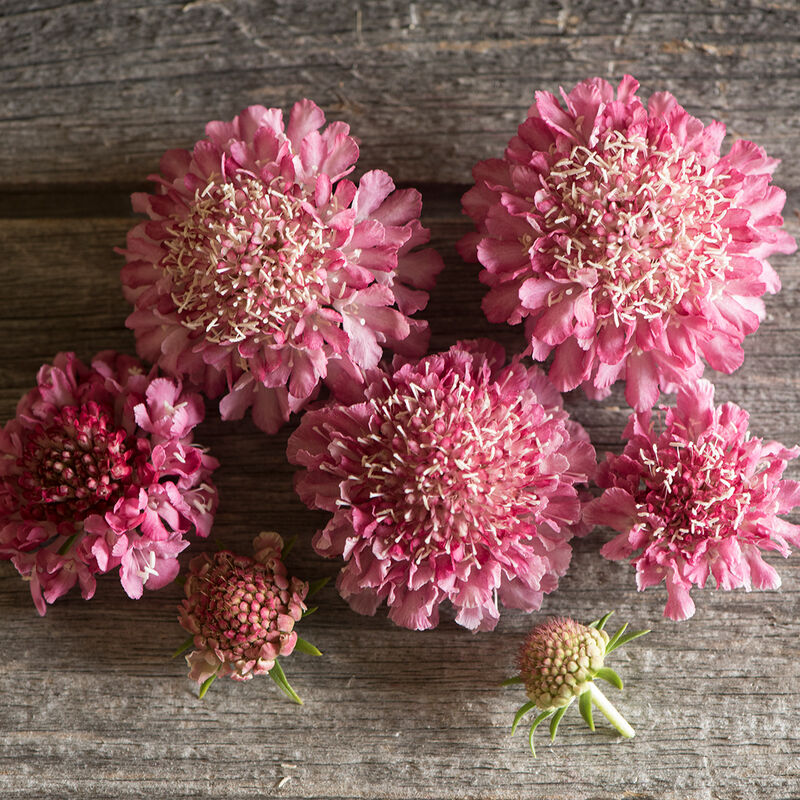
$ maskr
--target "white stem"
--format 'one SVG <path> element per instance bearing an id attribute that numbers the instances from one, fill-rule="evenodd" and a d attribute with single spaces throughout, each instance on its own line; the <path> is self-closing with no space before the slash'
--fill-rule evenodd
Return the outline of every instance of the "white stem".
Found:
<path id="1" fill-rule="evenodd" d="M 592 696 L 592 700 L 597 707 L 623 737 L 630 738 L 635 737 L 635 731 L 603 693 L 596 683 L 592 682 L 589 687 Z"/>

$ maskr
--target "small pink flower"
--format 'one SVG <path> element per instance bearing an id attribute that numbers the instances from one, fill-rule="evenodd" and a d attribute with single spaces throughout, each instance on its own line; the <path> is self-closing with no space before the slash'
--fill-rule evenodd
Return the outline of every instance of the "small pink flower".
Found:
<path id="1" fill-rule="evenodd" d="M 427 323 L 409 317 L 424 307 L 443 261 L 432 249 L 416 249 L 430 238 L 420 223 L 421 197 L 414 189 L 397 190 L 385 171 L 367 171 L 357 185 L 345 178 L 354 168 L 359 150 L 345 123 L 325 125 L 323 111 L 306 99 L 294 106 L 285 126 L 281 110 L 252 106 L 230 122 L 211 122 L 192 152 L 172 149 L 163 156 L 156 195 L 133 194 L 133 208 L 151 218 L 129 232 L 122 279 L 126 295 L 136 308 L 126 322 L 136 333 L 138 352 L 172 375 L 186 377 L 212 397 L 224 394 L 219 406 L 224 419 L 239 419 L 251 405 L 256 425 L 272 433 L 315 396 L 321 380 L 345 392 L 360 375 L 359 367 L 374 367 L 384 347 L 420 354 L 427 348 Z"/>
<path id="2" fill-rule="evenodd" d="M 702 376 L 705 360 L 712 368 L 730 373 L 743 362 L 743 336 L 755 331 L 764 315 L 763 293 L 779 291 L 781 281 L 765 259 L 772 254 L 793 252 L 797 243 L 781 227 L 785 192 L 769 184 L 777 163 L 750 141 L 736 140 L 727 156 L 719 157 L 725 126 L 715 121 L 706 127 L 688 114 L 668 92 L 652 95 L 646 108 L 636 94 L 639 83 L 627 75 L 616 90 L 599 78 L 584 81 L 563 96 L 566 110 L 552 93 L 537 92 L 536 101 L 502 158 L 482 162 L 473 169 L 477 185 L 463 197 L 463 208 L 479 228 L 460 242 L 462 256 L 482 263 L 481 280 L 491 288 L 482 305 L 489 321 L 517 324 L 524 320 L 531 355 L 539 361 L 554 353 L 549 375 L 561 392 L 582 385 L 590 397 L 603 399 L 617 379 L 626 379 L 626 399 L 640 412 L 656 404 L 660 390 L 671 391 Z"/>
<path id="3" fill-rule="evenodd" d="M 214 678 L 227 675 L 238 681 L 250 680 L 254 675 L 271 674 L 279 656 L 290 656 L 300 640 L 293 627 L 307 609 L 304 601 L 309 590 L 308 584 L 296 578 L 289 579 L 281 559 L 282 539 L 274 532 L 262 532 L 254 541 L 255 558 L 237 555 L 229 551 L 200 554 L 191 560 L 179 617 L 180 624 L 193 636 L 189 644 L 195 648 L 186 658 L 191 669 L 188 677 L 207 687 Z"/>
<path id="4" fill-rule="evenodd" d="M 439 605 L 447 599 L 457 610 L 456 622 L 474 630 L 492 630 L 499 619 L 498 602 L 528 611 L 539 608 L 543 594 L 553 591 L 570 563 L 570 540 L 580 519 L 581 502 L 575 484 L 587 481 L 595 466 L 594 452 L 582 427 L 568 419 L 557 393 L 538 367 L 525 368 L 517 357 L 507 367 L 502 347 L 487 341 L 458 343 L 449 350 L 411 363 L 397 356 L 391 368 L 377 368 L 367 373 L 366 401 L 352 405 L 330 405 L 306 413 L 288 443 L 288 460 L 305 468 L 297 477 L 296 489 L 307 506 L 331 511 L 335 516 L 312 541 L 319 554 L 345 559 L 337 587 L 356 612 L 370 614 L 385 600 L 394 623 L 412 629 L 432 628 L 438 624 Z"/>
<path id="5" fill-rule="evenodd" d="M 37 377 L 37 386 L 20 400 L 16 417 L 0 429 L 0 558 L 10 560 L 28 581 L 39 613 L 78 582 L 86 600 L 95 592 L 95 575 L 119 567 L 122 586 L 131 598 L 140 598 L 144 586 L 159 588 L 172 580 L 179 569 L 175 556 L 190 544 L 183 536 L 193 528 L 202 536 L 208 536 L 216 505 L 216 491 L 209 478 L 218 463 L 192 442 L 191 431 L 204 415 L 201 397 L 183 392 L 179 383 L 147 371 L 137 359 L 107 351 L 99 354 L 88 368 L 71 353 L 58 353 L 52 366 L 42 366 Z"/>
<path id="6" fill-rule="evenodd" d="M 749 437 L 747 412 L 730 402 L 716 408 L 713 403 L 714 388 L 703 379 L 694 387 L 684 387 L 678 392 L 677 407 L 667 409 L 663 432 L 657 433 L 649 412 L 632 415 L 625 432 L 628 442 L 621 456 L 609 455 L 598 471 L 597 484 L 607 491 L 586 506 L 584 517 L 589 524 L 607 525 L 620 533 L 603 547 L 600 553 L 611 560 L 628 559 L 636 566 L 638 590 L 666 581 L 669 596 L 664 615 L 677 621 L 692 616 L 696 608 L 688 592 L 693 584 L 703 588 L 711 574 L 718 588 L 775 589 L 781 584 L 777 572 L 762 560 L 760 550 L 774 550 L 787 557 L 791 545 L 800 546 L 800 528 L 779 518 L 800 503 L 800 483 L 780 479 L 789 461 L 800 455 L 800 447 L 788 449 L 779 444 Z"/>

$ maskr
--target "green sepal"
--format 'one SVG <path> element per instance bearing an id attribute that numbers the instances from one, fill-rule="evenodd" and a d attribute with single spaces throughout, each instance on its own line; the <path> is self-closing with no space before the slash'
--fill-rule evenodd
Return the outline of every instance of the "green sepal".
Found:
<path id="1" fill-rule="evenodd" d="M 581 714 L 591 731 L 595 731 L 595 726 L 592 713 L 592 695 L 591 688 L 581 694 L 579 698 L 579 710 Z"/>
<path id="2" fill-rule="evenodd" d="M 317 580 L 310 584 L 308 592 L 306 597 L 309 599 L 315 595 L 319 591 L 330 581 L 330 576 L 326 576 Z"/>
<path id="3" fill-rule="evenodd" d="M 194 636 L 190 636 L 172 653 L 171 658 L 176 658 L 191 647 L 193 646 L 194 640 Z"/>
<path id="4" fill-rule="evenodd" d="M 529 733 L 529 746 L 534 757 L 536 757 L 535 750 L 533 743 L 533 739 L 534 733 L 540 723 L 555 713 L 555 709 L 550 709 L 542 712 L 538 715 L 531 726 Z"/>
<path id="5" fill-rule="evenodd" d="M 297 539 L 296 535 L 284 540 L 284 542 L 280 556 L 281 560 L 285 560 L 289 554 L 292 550 L 295 544 Z"/>
<path id="6" fill-rule="evenodd" d="M 563 706 L 556 711 L 550 723 L 550 736 L 551 742 L 554 741 L 558 728 L 560 722 L 571 703 Z"/>
<path id="7" fill-rule="evenodd" d="M 511 735 L 513 735 L 519 723 L 524 716 L 536 706 L 535 701 L 529 701 L 523 705 L 517 710 L 511 729 Z"/>
<path id="8" fill-rule="evenodd" d="M 78 534 L 77 533 L 68 537 L 57 551 L 58 555 L 66 555 L 70 549 L 77 538 Z"/>
<path id="9" fill-rule="evenodd" d="M 216 672 L 213 674 L 203 682 L 200 688 L 198 695 L 198 699 L 203 699 L 206 693 L 216 678 L 218 674 Z"/>
<path id="10" fill-rule="evenodd" d="M 627 622 L 609 642 L 606 647 L 606 655 L 616 649 L 633 640 L 650 632 L 650 629 L 631 632 L 624 635 L 622 635 L 627 626 Z"/>
<path id="11" fill-rule="evenodd" d="M 301 705 L 304 704 L 302 700 L 290 685 L 282 668 L 277 658 L 273 667 L 268 674 L 280 689 L 294 702 Z"/>
<path id="12" fill-rule="evenodd" d="M 314 607 L 307 608 L 301 615 L 301 619 L 306 617 L 309 616 L 317 611 L 319 607 L 317 606 L 312 606 Z"/>
<path id="13" fill-rule="evenodd" d="M 605 625 L 609 618 L 614 614 L 612 610 L 599 619 L 589 623 L 587 627 L 593 628 L 599 630 L 603 630 Z"/>
<path id="14" fill-rule="evenodd" d="M 619 675 L 612 669 L 608 667 L 602 667 L 596 671 L 594 677 L 600 678 L 615 686 L 616 688 L 621 690 L 623 687 L 623 682 Z"/>
<path id="15" fill-rule="evenodd" d="M 519 675 L 514 676 L 503 680 L 498 686 L 506 686 L 514 684 L 523 683 L 523 678 Z"/>
<path id="16" fill-rule="evenodd" d="M 314 656 L 321 656 L 322 652 L 315 646 L 306 640 L 298 636 L 295 646 L 295 650 Z"/>

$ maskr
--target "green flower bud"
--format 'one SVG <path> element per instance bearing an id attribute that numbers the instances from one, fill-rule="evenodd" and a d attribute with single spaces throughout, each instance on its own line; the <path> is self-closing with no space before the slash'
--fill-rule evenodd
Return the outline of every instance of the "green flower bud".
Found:
<path id="1" fill-rule="evenodd" d="M 557 618 L 549 620 L 532 631 L 522 648 L 518 659 L 519 673 L 525 686 L 527 695 L 540 708 L 546 710 L 559 708 L 568 704 L 586 690 L 596 671 L 601 668 L 609 635 L 604 631 L 589 627 L 567 618 Z"/>

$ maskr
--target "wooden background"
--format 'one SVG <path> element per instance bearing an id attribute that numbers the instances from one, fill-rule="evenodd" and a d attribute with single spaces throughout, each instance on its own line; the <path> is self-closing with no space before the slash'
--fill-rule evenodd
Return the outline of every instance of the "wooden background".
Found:
<path id="1" fill-rule="evenodd" d="M 423 218 L 447 264 L 428 310 L 435 348 L 446 348 L 457 338 L 486 334 L 521 349 L 521 333 L 483 322 L 476 271 L 460 262 L 453 243 L 470 228 L 458 205 L 475 161 L 501 152 L 539 87 L 554 90 L 595 74 L 617 81 L 627 71 L 641 79 L 644 94 L 669 89 L 693 115 L 725 121 L 731 137 L 750 137 L 783 161 L 775 180 L 788 191 L 787 228 L 800 237 L 800 7 L 797 0 L 543 1 L 353 2 L 80 0 L 0 0 L 0 420 L 7 420 L 41 364 L 63 348 L 87 359 L 104 347 L 135 351 L 117 276 L 122 260 L 112 252 L 135 222 L 126 197 L 155 170 L 162 150 L 195 142 L 208 119 L 229 119 L 250 103 L 287 107 L 304 95 L 316 100 L 332 119 L 347 120 L 362 143 L 361 169 L 386 167 L 398 182 L 424 190 Z M 800 797 L 800 556 L 773 560 L 785 582 L 779 593 L 695 592 L 698 614 L 680 625 L 662 619 L 664 589 L 635 593 L 633 571 L 596 555 L 609 532 L 598 530 L 577 544 L 572 569 L 542 611 L 589 620 L 607 609 L 654 633 L 614 655 L 627 684 L 614 699 L 639 733 L 623 742 L 602 725 L 591 735 L 575 712 L 566 717 L 555 745 L 547 748 L 542 730 L 538 760 L 531 759 L 523 733 L 508 737 L 510 719 L 523 698 L 519 689 L 498 689 L 528 628 L 544 616 L 505 612 L 495 633 L 474 636 L 446 619 L 434 632 L 416 633 L 352 613 L 329 586 L 319 595 L 323 608 L 302 627 L 326 657 L 294 656 L 285 667 L 306 706 L 292 706 L 266 678 L 242 685 L 218 680 L 203 702 L 197 700 L 183 663 L 168 656 L 185 636 L 176 621 L 177 585 L 130 602 L 113 575 L 100 580 L 93 602 L 70 594 L 40 619 L 12 566 L 0 563 L 0 794 L 3 798 L 530 798 L 731 799 Z M 268 527 L 299 538 L 289 568 L 308 579 L 335 574 L 337 566 L 314 555 L 309 538 L 327 517 L 307 511 L 295 497 L 284 453 L 288 431 L 267 438 L 248 421 L 223 424 L 212 409 L 196 436 L 222 460 L 216 539 L 247 552 L 252 535 Z M 746 362 L 734 376 L 714 376 L 718 398 L 748 407 L 755 436 L 798 442 L 800 255 L 773 258 L 785 288 L 768 302 L 768 319 L 746 345 Z M 568 395 L 567 406 L 589 431 L 599 451 L 618 446 L 626 415 L 620 391 L 601 405 Z"/>

